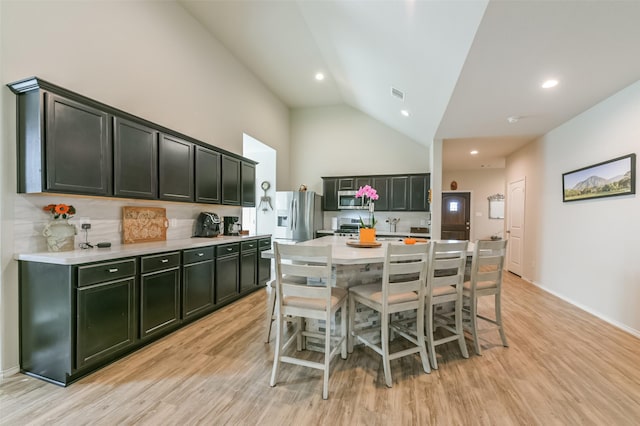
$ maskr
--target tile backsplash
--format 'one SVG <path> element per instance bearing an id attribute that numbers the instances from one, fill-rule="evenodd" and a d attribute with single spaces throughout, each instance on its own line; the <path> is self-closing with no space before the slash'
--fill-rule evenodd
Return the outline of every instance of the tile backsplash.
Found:
<path id="1" fill-rule="evenodd" d="M 46 239 L 41 235 L 45 225 L 51 218 L 51 214 L 42 210 L 45 205 L 63 203 L 75 206 L 76 214 L 68 221 L 76 225 L 78 232 L 76 236 L 76 247 L 85 240 L 85 232 L 80 229 L 80 223 L 87 219 L 91 224 L 91 228 L 88 232 L 88 240 L 92 245 L 101 242 L 109 242 L 113 245 L 121 244 L 122 238 L 122 206 L 138 206 L 165 207 L 169 226 L 167 230 L 167 240 L 189 238 L 193 235 L 195 222 L 199 213 L 203 211 L 215 212 L 220 216 L 241 216 L 241 208 L 230 206 L 182 203 L 153 200 L 142 200 L 43 194 L 16 194 L 14 198 L 14 253 L 22 253 L 41 252 L 47 250 Z"/>
<path id="2" fill-rule="evenodd" d="M 399 220 L 396 225 L 396 232 L 409 232 L 411 227 L 425 227 L 430 228 L 431 222 L 431 212 L 400 212 L 396 211 L 392 212 L 384 211 L 379 212 L 374 212 L 377 221 L 376 228 L 382 232 L 387 232 L 391 229 L 390 224 L 386 222 L 387 218 L 398 218 Z M 354 219 L 358 220 L 361 216 L 365 222 L 369 216 L 368 211 L 362 210 L 360 211 L 342 211 L 336 212 L 330 211 L 324 212 L 324 217 L 323 219 L 324 225 L 323 229 L 329 230 L 332 229 L 332 219 L 337 218 L 339 223 L 345 220 Z"/>

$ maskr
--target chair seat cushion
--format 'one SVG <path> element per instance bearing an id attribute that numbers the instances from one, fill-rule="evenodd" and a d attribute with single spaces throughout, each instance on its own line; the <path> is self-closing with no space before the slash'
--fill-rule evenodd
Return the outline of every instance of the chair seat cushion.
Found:
<path id="1" fill-rule="evenodd" d="M 444 286 L 433 288 L 432 293 L 433 296 L 442 296 L 456 293 L 456 288 L 453 286 L 445 285 L 447 286 Z"/>
<path id="2" fill-rule="evenodd" d="M 484 282 L 478 282 L 476 288 L 476 289 L 481 290 L 494 288 L 498 288 L 495 282 L 491 281 L 486 281 Z M 465 281 L 463 287 L 464 285 L 464 291 L 467 292 L 471 290 L 471 282 L 469 281 Z"/>
<path id="3" fill-rule="evenodd" d="M 283 298 L 283 305 L 292 307 L 296 307 L 309 309 L 324 310 L 325 308 L 325 299 L 321 298 L 311 298 L 296 296 L 285 296 Z M 339 304 L 347 295 L 347 290 L 341 288 L 337 288 L 331 288 L 331 308 L 332 308 Z"/>
<path id="4" fill-rule="evenodd" d="M 382 303 L 382 285 L 378 283 L 363 285 L 350 288 L 349 291 L 363 297 L 378 303 Z M 418 295 L 414 292 L 407 292 L 403 293 L 389 294 L 389 304 L 395 304 L 418 300 Z"/>

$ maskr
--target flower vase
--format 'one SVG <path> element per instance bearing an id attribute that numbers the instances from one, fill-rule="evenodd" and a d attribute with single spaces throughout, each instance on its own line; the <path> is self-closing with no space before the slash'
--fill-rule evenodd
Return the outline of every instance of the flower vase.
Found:
<path id="1" fill-rule="evenodd" d="M 376 234 L 376 229 L 374 228 L 360 228 L 359 235 L 361 245 L 362 244 L 368 244 L 373 243 L 375 242 Z"/>
<path id="2" fill-rule="evenodd" d="M 47 238 L 47 241 L 48 252 L 72 251 L 75 247 L 75 236 L 77 232 L 75 225 L 69 224 L 67 219 L 55 219 L 46 224 L 42 234 Z"/>

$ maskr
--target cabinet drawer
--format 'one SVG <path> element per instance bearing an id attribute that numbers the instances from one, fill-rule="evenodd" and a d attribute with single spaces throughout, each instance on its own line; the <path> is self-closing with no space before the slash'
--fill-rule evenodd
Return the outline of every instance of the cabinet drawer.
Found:
<path id="1" fill-rule="evenodd" d="M 149 256 L 145 256 L 141 258 L 141 272 L 146 273 L 169 268 L 180 266 L 180 252 L 170 252 L 157 255 Z"/>
<path id="2" fill-rule="evenodd" d="M 264 238 L 259 240 L 259 248 L 262 250 L 271 248 L 271 239 L 269 238 Z"/>
<path id="3" fill-rule="evenodd" d="M 189 264 L 213 259 L 214 255 L 214 247 L 203 247 L 205 248 L 192 249 L 183 251 L 183 264 L 185 265 Z"/>
<path id="4" fill-rule="evenodd" d="M 122 260 L 113 262 L 109 262 L 86 266 L 82 266 L 78 267 L 78 287 L 82 287 L 98 283 L 111 281 L 135 275 L 136 273 L 136 261 L 133 257 L 132 259 Z"/>
<path id="5" fill-rule="evenodd" d="M 241 249 L 242 251 L 253 250 L 257 250 L 257 249 L 259 245 L 259 241 L 257 240 L 252 240 L 250 241 L 245 241 L 241 242 Z"/>
<path id="6" fill-rule="evenodd" d="M 234 243 L 232 244 L 228 244 L 220 245 L 216 247 L 216 256 L 218 257 L 228 255 L 235 253 L 239 253 L 240 249 L 240 244 L 238 243 Z"/>

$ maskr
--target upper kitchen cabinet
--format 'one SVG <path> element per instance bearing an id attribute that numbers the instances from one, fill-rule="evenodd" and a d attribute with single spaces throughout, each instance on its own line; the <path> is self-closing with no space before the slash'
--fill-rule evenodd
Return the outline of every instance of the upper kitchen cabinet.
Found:
<path id="1" fill-rule="evenodd" d="M 323 178 L 323 210 L 328 211 L 338 211 L 338 199 L 337 195 L 338 189 L 338 178 Z"/>
<path id="2" fill-rule="evenodd" d="M 339 178 L 338 181 L 338 189 L 339 191 L 346 190 L 354 190 L 358 188 L 356 187 L 355 186 L 355 178 L 349 177 L 347 178 Z"/>
<path id="3" fill-rule="evenodd" d="M 112 194 L 111 142 L 109 114 L 89 101 L 74 98 L 72 94 L 62 91 L 55 91 L 55 86 L 45 87 L 39 80 L 30 79 L 9 85 L 17 97 L 18 175 L 18 192 L 52 192 L 107 196 Z"/>
<path id="4" fill-rule="evenodd" d="M 203 203 L 220 204 L 221 200 L 221 154 L 215 151 L 197 145 L 195 153 L 195 201 L 199 203 Z"/>
<path id="5" fill-rule="evenodd" d="M 256 173 L 256 169 L 255 164 L 243 161 L 241 163 L 241 178 L 242 184 L 241 193 L 242 207 L 255 207 L 256 192 L 255 189 Z"/>
<path id="6" fill-rule="evenodd" d="M 389 210 L 396 211 L 407 211 L 409 208 L 409 193 L 408 195 L 409 181 L 408 176 L 395 176 L 390 178 L 390 206 Z"/>
<path id="7" fill-rule="evenodd" d="M 114 117 L 113 125 L 114 131 L 113 139 L 114 161 L 114 195 L 118 197 L 152 199 L 158 198 L 158 132 L 154 129 L 143 124 L 118 117 Z"/>
<path id="8" fill-rule="evenodd" d="M 377 192 L 379 199 L 375 201 L 375 209 L 379 211 L 385 211 L 389 210 L 389 177 L 373 177 L 370 184 Z"/>
<path id="9" fill-rule="evenodd" d="M 426 174 L 427 175 L 413 175 L 409 177 L 409 186 L 410 210 L 415 211 L 429 211 L 430 207 L 428 199 L 428 192 L 430 188 L 430 175 Z"/>
<path id="10" fill-rule="evenodd" d="M 222 154 L 222 203 L 228 205 L 240 205 L 241 195 L 241 162 L 239 159 Z"/>
<path id="11" fill-rule="evenodd" d="M 195 148 L 193 144 L 173 136 L 161 133 L 159 141 L 159 181 L 160 199 L 174 201 L 194 201 L 194 154 Z"/>

